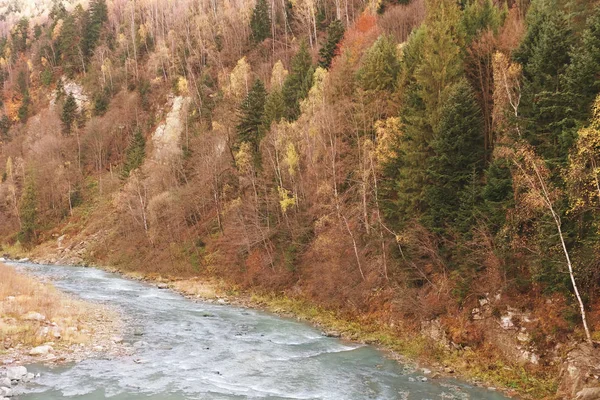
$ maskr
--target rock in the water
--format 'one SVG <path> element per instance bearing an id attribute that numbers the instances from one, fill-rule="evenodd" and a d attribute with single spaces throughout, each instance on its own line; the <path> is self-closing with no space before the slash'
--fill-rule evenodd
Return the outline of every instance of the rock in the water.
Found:
<path id="1" fill-rule="evenodd" d="M 11 380 L 8 378 L 6 377 L 2 377 L 4 378 L 0 378 L 0 387 L 10 387 L 11 385 Z"/>
<path id="2" fill-rule="evenodd" d="M 51 346 L 47 345 L 41 345 L 43 346 L 38 346 L 32 349 L 29 353 L 29 355 L 34 356 L 46 355 L 54 349 Z"/>
<path id="3" fill-rule="evenodd" d="M 13 392 L 11 388 L 7 387 L 0 387 L 0 396 L 3 397 L 11 397 L 13 396 Z"/>
<path id="4" fill-rule="evenodd" d="M 11 380 L 17 380 L 17 381 L 22 379 L 22 377 L 26 375 L 28 371 L 27 371 L 26 367 L 22 366 L 19 366 L 15 367 L 11 367 L 7 368 L 6 373 L 7 371 L 7 378 Z"/>
<path id="5" fill-rule="evenodd" d="M 326 337 L 339 338 L 341 337 L 341 333 L 336 331 L 327 331 L 322 333 L 322 335 Z"/>
<path id="6" fill-rule="evenodd" d="M 43 321 L 47 318 L 45 316 L 37 312 L 29 312 L 23 316 L 22 317 L 23 320 L 38 321 Z"/>
<path id="7" fill-rule="evenodd" d="M 575 398 L 577 400 L 596 400 L 600 399 L 600 390 L 599 386 L 594 388 L 585 388 L 578 392 Z"/>
<path id="8" fill-rule="evenodd" d="M 32 381 L 35 377 L 36 376 L 32 373 L 28 373 L 22 378 L 22 382 L 26 383 Z"/>

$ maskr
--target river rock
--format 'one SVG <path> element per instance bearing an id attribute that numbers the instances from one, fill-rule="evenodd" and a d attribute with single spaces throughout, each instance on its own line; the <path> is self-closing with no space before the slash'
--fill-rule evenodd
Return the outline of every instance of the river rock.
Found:
<path id="1" fill-rule="evenodd" d="M 22 378 L 22 382 L 27 383 L 31 381 L 35 378 L 35 375 L 32 373 L 28 373 Z"/>
<path id="2" fill-rule="evenodd" d="M 37 312 L 32 312 L 34 311 L 30 312 L 29 312 L 23 316 L 22 317 L 23 320 L 36 321 L 43 321 L 47 318 L 45 316 Z"/>
<path id="3" fill-rule="evenodd" d="M 54 349 L 49 345 L 41 345 L 43 346 L 38 346 L 33 348 L 29 353 L 29 355 L 33 356 L 37 356 L 46 355 Z"/>
<path id="4" fill-rule="evenodd" d="M 13 396 L 13 392 L 11 388 L 7 387 L 0 387 L 0 397 L 11 397 Z"/>
<path id="5" fill-rule="evenodd" d="M 7 378 L 12 381 L 13 380 L 19 381 L 20 380 L 26 375 L 28 371 L 27 371 L 26 367 L 22 366 L 18 366 L 16 367 L 10 367 L 6 369 Z"/>
<path id="6" fill-rule="evenodd" d="M 2 377 L 1 379 L 0 377 L 0 387 L 10 387 L 11 385 L 11 381 L 10 379 L 6 377 Z"/>

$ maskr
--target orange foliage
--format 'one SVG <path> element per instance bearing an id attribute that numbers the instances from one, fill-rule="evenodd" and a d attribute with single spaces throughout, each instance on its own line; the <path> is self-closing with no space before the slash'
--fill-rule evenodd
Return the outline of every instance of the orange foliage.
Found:
<path id="1" fill-rule="evenodd" d="M 380 33 L 377 23 L 376 17 L 371 14 L 366 10 L 346 32 L 343 39 L 338 48 L 339 54 L 345 54 L 348 60 L 352 65 L 359 61 L 361 56 L 368 47 L 376 40 Z M 334 58 L 334 65 L 336 61 Z"/>

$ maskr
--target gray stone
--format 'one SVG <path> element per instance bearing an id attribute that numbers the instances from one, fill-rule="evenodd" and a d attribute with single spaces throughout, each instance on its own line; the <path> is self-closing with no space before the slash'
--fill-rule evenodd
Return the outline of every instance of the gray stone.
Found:
<path id="1" fill-rule="evenodd" d="M 26 383 L 32 381 L 35 377 L 36 376 L 32 373 L 28 373 L 22 378 L 22 382 Z"/>
<path id="2" fill-rule="evenodd" d="M 11 388 L 7 387 L 0 387 L 0 396 L 7 397 L 12 397 L 13 395 L 13 391 Z"/>
<path id="3" fill-rule="evenodd" d="M 29 353 L 29 355 L 34 356 L 46 355 L 54 349 L 49 345 L 41 345 L 43 346 L 38 346 L 32 349 Z"/>
<path id="4" fill-rule="evenodd" d="M 10 387 L 11 385 L 11 380 L 8 378 L 6 377 L 2 377 L 4 378 L 0 378 L 0 387 Z"/>
<path id="5" fill-rule="evenodd" d="M 20 380 L 27 374 L 27 370 L 26 367 L 22 366 L 19 366 L 15 367 L 11 367 L 7 368 L 7 378 L 11 380 Z"/>

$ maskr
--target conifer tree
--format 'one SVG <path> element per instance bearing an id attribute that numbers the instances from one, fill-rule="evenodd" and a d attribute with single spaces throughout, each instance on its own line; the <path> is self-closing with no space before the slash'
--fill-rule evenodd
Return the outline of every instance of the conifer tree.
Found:
<path id="1" fill-rule="evenodd" d="M 572 109 L 564 95 L 564 75 L 570 62 L 570 50 L 573 44 L 573 36 L 566 16 L 555 1 L 534 1 L 528 13 L 528 29 L 520 46 L 514 54 L 515 59 L 523 65 L 523 97 L 521 113 L 527 123 L 524 136 L 538 151 L 543 158 L 552 163 L 561 163 L 565 161 L 575 133 Z"/>
<path id="2" fill-rule="evenodd" d="M 68 15 L 64 20 L 59 39 L 58 47 L 62 58 L 62 65 L 67 75 L 71 77 L 80 70 L 81 64 L 79 49 L 80 41 L 80 33 L 77 28 L 75 19 L 73 15 Z"/>
<path id="3" fill-rule="evenodd" d="M 127 149 L 123 172 L 123 177 L 125 178 L 129 176 L 131 172 L 140 167 L 143 163 L 145 156 L 145 148 L 146 142 L 144 137 L 141 131 L 141 129 L 137 128 L 131 141 Z"/>
<path id="4" fill-rule="evenodd" d="M 453 225 L 461 231 L 467 232 L 473 217 L 473 205 L 477 203 L 478 189 L 473 190 L 473 184 L 477 185 L 483 169 L 484 161 L 483 132 L 483 116 L 472 89 L 466 80 L 462 80 L 452 88 L 440 112 L 440 122 L 435 139 L 430 143 L 434 154 L 428 160 L 428 177 L 429 182 L 426 192 L 426 200 L 427 208 L 424 218 L 427 225 L 431 227 L 434 231 L 443 232 L 448 225 Z"/>
<path id="5" fill-rule="evenodd" d="M 267 93 L 264 84 L 260 79 L 256 79 L 251 89 L 246 97 L 241 103 L 239 111 L 239 116 L 240 120 L 237 126 L 238 140 L 239 143 L 248 143 L 256 155 L 258 153 L 259 147 L 264 131 L 264 125 L 265 105 Z"/>
<path id="6" fill-rule="evenodd" d="M 397 83 L 398 74 L 400 70 L 400 64 L 398 58 L 396 45 L 392 37 L 385 35 L 381 35 L 375 42 L 367 52 L 364 58 L 362 66 L 358 72 L 358 77 L 364 90 L 392 90 L 396 87 Z"/>
<path id="7" fill-rule="evenodd" d="M 108 12 L 105 0 L 94 0 L 90 2 L 89 9 L 86 15 L 86 20 L 83 26 L 84 30 L 82 44 L 82 48 L 83 54 L 86 60 L 91 56 L 100 38 L 102 28 L 104 24 L 108 19 Z"/>
<path id="8" fill-rule="evenodd" d="M 73 124 L 77 118 L 77 113 L 78 107 L 75 99 L 72 93 L 69 93 L 64 103 L 62 112 L 61 117 L 63 134 L 70 135 Z"/>
<path id="9" fill-rule="evenodd" d="M 291 62 L 291 66 L 290 71 L 284 83 L 282 90 L 283 99 L 285 104 L 285 118 L 290 121 L 296 120 L 300 114 L 300 100 L 304 99 L 308 94 L 312 85 L 312 81 L 314 70 L 311 57 L 308 51 L 307 44 L 303 41 L 300 46 L 299 50 L 293 58 Z"/>
<path id="10" fill-rule="evenodd" d="M 319 52 L 319 66 L 328 70 L 331 65 L 331 63 L 336 54 L 336 52 L 345 32 L 345 28 L 340 20 L 335 20 L 327 27 L 327 37 L 326 41 L 322 47 Z"/>
<path id="11" fill-rule="evenodd" d="M 269 7 L 266 0 L 257 0 L 255 7 L 254 7 L 250 22 L 250 26 L 252 34 L 252 38 L 255 43 L 259 43 L 263 41 L 267 38 L 271 37 L 271 21 L 269 13 Z"/>

